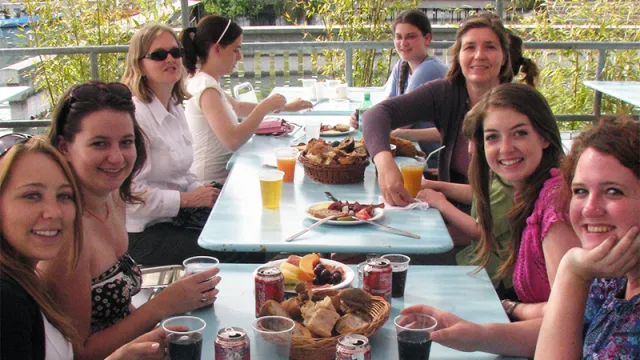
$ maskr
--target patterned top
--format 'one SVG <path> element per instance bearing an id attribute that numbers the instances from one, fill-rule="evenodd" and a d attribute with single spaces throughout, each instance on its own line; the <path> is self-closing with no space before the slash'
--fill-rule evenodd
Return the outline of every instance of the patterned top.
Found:
<path id="1" fill-rule="evenodd" d="M 130 308 L 131 298 L 140 291 L 142 280 L 141 272 L 137 264 L 130 256 L 127 251 L 116 263 L 102 274 L 92 280 L 92 311 L 90 332 L 92 333 L 108 328 L 127 316 L 131 313 Z"/>
<path id="2" fill-rule="evenodd" d="M 550 227 L 557 222 L 568 220 L 568 211 L 559 206 L 557 199 L 564 186 L 562 177 L 557 169 L 550 169 L 551 176 L 544 184 L 536 201 L 532 214 L 527 218 L 525 227 L 522 233 L 521 242 L 517 259 L 514 267 L 513 278 L 513 285 L 519 300 L 525 303 L 547 302 L 550 294 L 550 287 L 542 245 L 542 241 Z"/>
<path id="3" fill-rule="evenodd" d="M 640 359 L 640 293 L 629 300 L 624 299 L 627 280 L 626 277 L 614 279 L 596 279 L 591 286 L 585 311 L 583 358 L 591 360 L 606 359 L 628 360 Z"/>

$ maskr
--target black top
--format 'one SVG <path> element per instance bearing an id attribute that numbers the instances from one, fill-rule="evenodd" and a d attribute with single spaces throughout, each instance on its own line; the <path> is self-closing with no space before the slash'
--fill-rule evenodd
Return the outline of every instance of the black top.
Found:
<path id="1" fill-rule="evenodd" d="M 0 360 L 45 360 L 45 338 L 43 318 L 39 307 L 33 298 L 12 278 L 0 271 Z"/>

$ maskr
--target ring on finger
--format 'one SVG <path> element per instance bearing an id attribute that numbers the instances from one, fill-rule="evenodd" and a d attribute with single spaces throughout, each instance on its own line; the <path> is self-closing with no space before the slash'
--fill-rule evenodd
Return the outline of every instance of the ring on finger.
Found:
<path id="1" fill-rule="evenodd" d="M 201 302 L 206 303 L 208 301 L 207 297 L 205 293 L 202 293 L 201 300 L 200 298 Z"/>

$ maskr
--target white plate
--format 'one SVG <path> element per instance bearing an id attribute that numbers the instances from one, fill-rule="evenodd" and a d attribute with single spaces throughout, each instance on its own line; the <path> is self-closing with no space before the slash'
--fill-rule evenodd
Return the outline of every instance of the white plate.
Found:
<path id="1" fill-rule="evenodd" d="M 333 260 L 320 258 L 320 263 L 333 266 L 342 268 L 344 274 L 342 282 L 338 284 L 327 287 L 314 288 L 313 290 L 337 289 L 341 289 L 347 287 L 351 284 L 355 277 L 353 270 L 344 264 Z M 282 259 L 269 262 L 259 266 L 253 272 L 254 280 L 258 269 L 267 266 L 279 267 L 281 263 L 288 259 Z M 286 290 L 287 292 L 291 292 L 293 290 Z"/>
<path id="2" fill-rule="evenodd" d="M 365 222 L 357 220 L 355 221 L 344 221 L 330 220 L 325 223 L 335 225 L 355 225 L 366 224 Z M 309 209 L 313 208 L 322 204 L 330 204 L 334 202 L 329 201 L 321 202 L 310 204 L 304 214 L 309 218 L 318 221 L 323 219 L 312 216 L 309 212 Z M 375 221 L 381 218 L 384 214 L 384 209 L 376 208 L 374 211 L 374 216 L 370 220 Z"/>
<path id="3" fill-rule="evenodd" d="M 320 134 L 321 136 L 332 137 L 347 135 L 354 133 L 357 130 L 353 128 L 350 128 L 350 130 L 345 132 L 341 132 L 333 130 L 324 131 L 323 133 L 321 130 Z"/>

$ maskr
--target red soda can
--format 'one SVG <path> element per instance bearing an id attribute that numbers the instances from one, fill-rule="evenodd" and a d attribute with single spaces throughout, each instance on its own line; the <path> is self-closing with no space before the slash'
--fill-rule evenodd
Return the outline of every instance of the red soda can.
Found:
<path id="1" fill-rule="evenodd" d="M 244 329 L 237 327 L 228 327 L 219 330 L 216 338 L 214 348 L 215 356 L 215 360 L 250 360 L 250 341 Z"/>
<path id="2" fill-rule="evenodd" d="M 255 278 L 255 295 L 256 317 L 257 317 L 263 305 L 269 300 L 274 300 L 279 303 L 284 302 L 284 277 L 279 268 L 275 267 L 264 267 L 257 270 Z"/>
<path id="3" fill-rule="evenodd" d="M 336 346 L 336 360 L 371 360 L 371 347 L 369 343 L 368 338 L 362 335 L 352 334 L 348 334 L 340 337 Z"/>
<path id="4" fill-rule="evenodd" d="M 373 258 L 368 260 L 366 265 L 365 265 L 363 277 L 363 290 L 374 296 L 379 296 L 385 298 L 386 301 L 390 303 L 392 295 L 392 269 L 390 261 L 384 258 Z"/>

